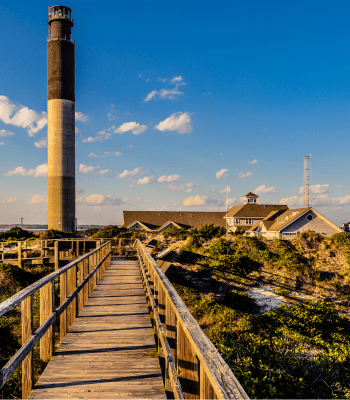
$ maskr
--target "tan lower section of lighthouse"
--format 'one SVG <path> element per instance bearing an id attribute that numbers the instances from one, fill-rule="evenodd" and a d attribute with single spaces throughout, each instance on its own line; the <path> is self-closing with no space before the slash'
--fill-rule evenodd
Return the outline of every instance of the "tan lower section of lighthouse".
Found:
<path id="1" fill-rule="evenodd" d="M 72 232 L 75 230 L 75 102 L 68 100 L 56 99 L 48 100 L 48 229 L 63 230 L 61 231 Z"/>

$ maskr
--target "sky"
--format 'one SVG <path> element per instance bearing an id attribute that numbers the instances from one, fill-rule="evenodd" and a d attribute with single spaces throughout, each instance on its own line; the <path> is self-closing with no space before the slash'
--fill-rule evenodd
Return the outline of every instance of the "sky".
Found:
<path id="1" fill-rule="evenodd" d="M 349 127 L 350 37 L 349 33 L 350 1 L 228 0 L 126 0 L 94 2 L 81 0 L 60 3 L 72 9 L 76 59 L 76 212 L 78 224 L 121 224 L 123 210 L 148 210 L 225 211 L 227 206 L 242 204 L 242 196 L 251 191 L 259 195 L 258 202 L 264 204 L 286 204 L 291 208 L 302 207 L 304 156 L 311 154 L 310 186 L 311 206 L 338 225 L 350 221 Z M 0 3 L 1 26 L 0 89 L 0 224 L 20 223 L 22 217 L 24 224 L 47 224 L 47 21 L 49 4 L 40 0 L 29 2 L 21 1 Z"/>

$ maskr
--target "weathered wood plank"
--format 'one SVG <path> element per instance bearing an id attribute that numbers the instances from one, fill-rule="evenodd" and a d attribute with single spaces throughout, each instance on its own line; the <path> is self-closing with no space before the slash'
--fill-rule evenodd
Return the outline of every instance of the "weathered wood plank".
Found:
<path id="1" fill-rule="evenodd" d="M 23 346 L 31 336 L 33 331 L 33 300 L 32 296 L 28 296 L 21 304 L 22 318 L 22 344 Z M 24 399 L 28 398 L 28 396 L 32 389 L 33 371 L 33 367 L 32 362 L 33 358 L 32 356 L 32 352 L 30 352 L 27 357 L 23 360 L 22 365 L 22 398 Z"/>
<path id="2" fill-rule="evenodd" d="M 137 262 L 123 261 L 113 262 L 107 269 L 61 344 L 58 352 L 52 359 L 40 378 L 38 384 L 30 394 L 31 398 L 166 398 L 153 335 L 147 306 L 145 300 Z"/>
<path id="3" fill-rule="evenodd" d="M 49 318 L 53 311 L 52 292 L 52 282 L 48 282 L 45 286 L 40 289 L 40 325 L 43 325 L 45 321 Z M 53 352 L 53 329 L 51 325 L 40 341 L 40 357 L 41 365 L 43 366 L 49 361 L 52 356 Z"/>

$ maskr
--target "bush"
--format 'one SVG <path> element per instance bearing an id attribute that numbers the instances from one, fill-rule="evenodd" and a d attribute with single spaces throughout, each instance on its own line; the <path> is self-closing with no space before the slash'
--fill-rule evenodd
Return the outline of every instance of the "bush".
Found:
<path id="1" fill-rule="evenodd" d="M 96 238 L 111 238 L 115 237 L 122 238 L 126 238 L 133 237 L 133 231 L 131 231 L 124 227 L 119 227 L 115 225 L 108 225 L 98 230 L 94 233 L 93 233 L 91 237 Z"/>
<path id="2" fill-rule="evenodd" d="M 72 238 L 77 238 L 78 236 L 73 232 L 66 232 L 58 230 L 50 229 L 40 234 L 40 239 L 44 240 L 49 239 L 53 239 Z"/>
<path id="3" fill-rule="evenodd" d="M 10 241 L 23 240 L 25 240 L 29 238 L 34 238 L 36 237 L 34 233 L 26 230 L 21 229 L 21 228 L 16 226 L 5 232 L 0 232 L 0 241 L 8 241 L 11 239 Z"/>
<path id="4" fill-rule="evenodd" d="M 163 232 L 164 237 L 166 238 L 169 236 L 176 238 L 178 240 L 182 240 L 186 239 L 189 234 L 189 233 L 186 229 L 182 228 L 179 228 L 175 226 L 172 226 L 172 227 L 165 229 Z"/>

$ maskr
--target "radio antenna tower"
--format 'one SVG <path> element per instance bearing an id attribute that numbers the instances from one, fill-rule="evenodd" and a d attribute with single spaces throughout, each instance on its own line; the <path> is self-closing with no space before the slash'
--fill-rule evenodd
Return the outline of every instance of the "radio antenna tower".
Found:
<path id="1" fill-rule="evenodd" d="M 311 154 L 306 156 L 304 156 L 304 177 L 303 196 L 303 207 L 305 208 L 309 208 L 310 206 L 309 186 L 309 182 L 310 174 L 309 175 L 310 169 Z"/>

